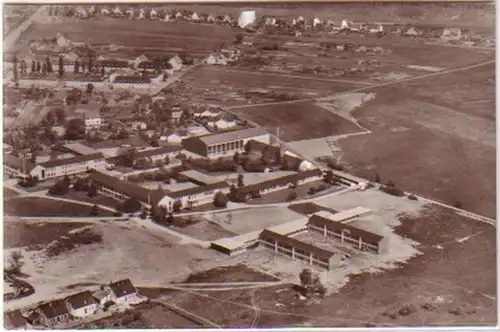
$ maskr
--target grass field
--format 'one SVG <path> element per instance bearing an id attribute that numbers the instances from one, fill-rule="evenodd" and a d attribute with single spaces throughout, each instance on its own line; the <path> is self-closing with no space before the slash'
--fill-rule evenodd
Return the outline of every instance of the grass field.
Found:
<path id="1" fill-rule="evenodd" d="M 26 197 L 24 198 L 11 198 L 4 208 L 4 213 L 11 216 L 32 217 L 90 217 L 92 207 L 90 206 L 82 205 L 49 199 L 41 198 Z M 99 216 L 112 216 L 113 214 L 107 210 L 99 209 Z"/>
<path id="2" fill-rule="evenodd" d="M 68 231 L 90 225 L 92 223 L 71 222 L 51 223 L 35 223 L 17 222 L 4 222 L 4 247 L 5 249 L 20 247 L 27 247 L 31 249 L 46 245 L 68 233 Z"/>
<path id="3" fill-rule="evenodd" d="M 250 107 L 232 110 L 244 118 L 254 122 L 262 126 L 272 133 L 276 132 L 278 126 L 280 130 L 280 139 L 287 141 L 296 141 L 357 132 L 361 130 L 357 125 L 311 102 L 276 105 Z"/>
<path id="4" fill-rule="evenodd" d="M 491 217 L 496 215 L 495 190 L 495 148 L 496 138 L 493 106 L 494 98 L 491 66 L 466 73 L 444 75 L 433 79 L 420 81 L 418 87 L 404 85 L 375 90 L 377 96 L 374 101 L 356 110 L 353 115 L 364 126 L 371 130 L 373 134 L 347 138 L 339 142 L 342 149 L 341 160 L 347 164 L 350 171 L 358 175 L 373 179 L 378 172 L 383 182 L 392 181 L 402 189 L 440 200 L 451 205 L 459 202 L 465 209 Z M 466 107 L 475 104 L 479 107 Z"/>
<path id="5" fill-rule="evenodd" d="M 187 83 L 191 86 L 209 88 L 216 85 L 218 89 L 226 87 L 229 91 L 246 91 L 258 89 L 271 90 L 277 93 L 284 93 L 306 97 L 322 96 L 358 87 L 360 85 L 343 82 L 319 80 L 313 77 L 306 78 L 299 76 L 282 76 L 274 74 L 268 74 L 264 72 L 259 72 L 244 70 L 234 70 L 221 67 L 211 66 L 206 65 L 198 68 L 192 71 L 183 77 L 183 82 Z"/>
<path id="6" fill-rule="evenodd" d="M 158 21 L 146 21 L 117 19 L 100 17 L 99 19 L 79 20 L 69 20 L 51 24 L 34 23 L 27 31 L 21 35 L 21 40 L 27 41 L 38 40 L 44 38 L 54 38 L 57 32 L 76 42 L 90 42 L 94 45 L 112 45 L 139 48 L 144 52 L 149 48 L 165 48 L 184 49 L 188 51 L 195 51 L 210 52 L 218 48 L 224 43 L 233 41 L 233 32 L 228 28 L 215 25 L 204 25 L 184 23 L 169 23 Z"/>

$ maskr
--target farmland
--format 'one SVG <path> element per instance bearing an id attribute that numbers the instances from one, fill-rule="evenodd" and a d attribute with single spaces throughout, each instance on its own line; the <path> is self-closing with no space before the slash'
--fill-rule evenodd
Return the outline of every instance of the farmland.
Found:
<path id="1" fill-rule="evenodd" d="M 299 103 L 268 105 L 232 109 L 232 111 L 245 118 L 262 126 L 272 133 L 276 133 L 276 130 L 279 126 L 280 134 L 280 139 L 287 141 L 294 141 L 308 139 L 359 132 L 360 128 L 355 124 L 346 119 L 334 114 L 312 102 Z"/>
<path id="2" fill-rule="evenodd" d="M 331 79 L 318 79 L 310 76 L 282 75 L 244 70 L 235 70 L 211 66 L 201 66 L 184 76 L 181 82 L 174 87 L 175 91 L 188 97 L 199 99 L 203 95 L 207 96 L 206 100 L 212 100 L 225 105 L 238 105 L 244 104 L 254 96 L 258 98 L 260 94 L 265 97 L 273 94 L 275 99 L 271 99 L 270 101 L 304 98 L 318 97 L 345 91 L 362 86 L 362 83 Z"/>
<path id="3" fill-rule="evenodd" d="M 118 19 L 103 18 L 96 20 L 92 19 L 83 21 L 76 21 L 72 20 L 53 23 L 51 24 L 35 23 L 21 36 L 21 40 L 30 41 L 45 38 L 50 39 L 55 37 L 56 33 L 62 33 L 74 42 L 91 42 L 94 46 L 105 45 L 125 46 L 124 53 L 138 56 L 149 51 L 184 51 L 206 53 L 218 48 L 225 42 L 232 42 L 234 33 L 228 28 L 211 25 L 198 25 L 178 23 L 174 24 L 160 21 L 125 21 Z M 134 37 L 130 38 L 132 33 Z"/>
<path id="4" fill-rule="evenodd" d="M 20 198 L 14 197 L 8 201 L 5 207 L 4 213 L 11 216 L 32 217 L 44 216 L 45 217 L 91 217 L 92 206 L 82 205 L 68 202 L 52 200 L 51 199 L 30 197 L 24 197 Z M 107 210 L 99 209 L 99 216 L 112 216 L 113 214 Z"/>

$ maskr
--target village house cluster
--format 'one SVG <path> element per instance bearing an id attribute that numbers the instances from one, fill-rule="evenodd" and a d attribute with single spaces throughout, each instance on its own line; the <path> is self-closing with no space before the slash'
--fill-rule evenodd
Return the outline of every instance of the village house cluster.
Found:
<path id="1" fill-rule="evenodd" d="M 39 304 L 33 308 L 27 308 L 4 312 L 4 324 L 6 329 L 26 329 L 49 328 L 66 328 L 108 316 L 113 312 L 122 310 L 141 303 L 147 301 L 147 298 L 139 294 L 135 287 L 129 279 L 123 279 L 103 286 L 95 290 L 87 290 L 70 295 L 64 298 L 56 299 Z"/>

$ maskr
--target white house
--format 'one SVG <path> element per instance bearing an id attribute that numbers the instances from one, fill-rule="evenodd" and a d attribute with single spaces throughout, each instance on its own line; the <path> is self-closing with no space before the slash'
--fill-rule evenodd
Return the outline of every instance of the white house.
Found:
<path id="1" fill-rule="evenodd" d="M 140 11 L 138 18 L 139 20 L 144 19 L 145 19 L 145 13 L 144 9 L 141 8 Z"/>
<path id="2" fill-rule="evenodd" d="M 103 123 L 102 119 L 99 112 L 92 112 L 88 111 L 84 113 L 85 119 L 85 125 L 86 131 L 88 131 L 94 129 L 100 129 Z"/>
<path id="3" fill-rule="evenodd" d="M 177 54 L 168 61 L 171 64 L 173 71 L 181 69 L 182 65 L 182 61 L 180 57 Z"/>
<path id="4" fill-rule="evenodd" d="M 208 22 L 206 23 L 214 23 L 216 21 L 214 16 L 211 14 L 210 13 L 207 17 L 206 21 Z"/>
<path id="5" fill-rule="evenodd" d="M 219 129 L 227 129 L 232 128 L 236 126 L 236 121 L 233 120 L 229 121 L 222 119 L 219 120 L 215 122 L 210 122 L 209 125 L 213 127 L 217 127 Z"/>
<path id="6" fill-rule="evenodd" d="M 175 14 L 174 18 L 175 17 L 177 19 L 179 19 L 183 17 L 182 13 L 179 11 Z"/>
<path id="7" fill-rule="evenodd" d="M 172 134 L 166 137 L 166 141 L 171 144 L 181 144 L 183 137 L 180 136 L 175 133 Z"/>
<path id="8" fill-rule="evenodd" d="M 110 284 L 106 287 L 110 290 L 110 300 L 119 305 L 137 304 L 144 301 L 145 299 L 143 296 L 139 295 L 136 289 L 130 280 L 131 279 L 125 279 Z"/>
<path id="9" fill-rule="evenodd" d="M 98 305 L 97 301 L 93 298 L 91 293 L 88 291 L 83 291 L 83 292 L 72 295 L 66 298 L 66 304 L 69 312 L 71 316 L 78 318 L 85 318 L 90 316 L 94 314 L 98 309 Z"/>
<path id="10" fill-rule="evenodd" d="M 156 19 L 157 17 L 157 13 L 155 9 L 152 9 L 150 13 L 150 18 L 152 19 Z"/>
<path id="11" fill-rule="evenodd" d="M 56 33 L 57 44 L 58 46 L 63 48 L 70 47 L 71 45 L 71 40 L 70 40 L 66 38 L 60 33 Z"/>
<path id="12" fill-rule="evenodd" d="M 170 22 L 172 19 L 171 15 L 167 12 L 166 11 L 163 21 L 168 22 Z"/>
<path id="13" fill-rule="evenodd" d="M 210 54 L 207 58 L 205 62 L 210 65 L 227 65 L 228 61 L 227 60 L 224 56 L 220 55 L 218 55 Z"/>
<path id="14" fill-rule="evenodd" d="M 199 17 L 195 11 L 191 16 L 191 20 L 195 22 L 199 21 L 200 18 Z"/>

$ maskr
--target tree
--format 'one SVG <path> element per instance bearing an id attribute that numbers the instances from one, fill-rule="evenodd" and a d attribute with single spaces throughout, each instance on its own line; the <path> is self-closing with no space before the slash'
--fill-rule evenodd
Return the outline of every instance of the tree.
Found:
<path id="1" fill-rule="evenodd" d="M 36 72 L 36 62 L 34 61 L 32 61 L 31 68 L 31 72 L 33 72 L 31 73 Z"/>
<path id="2" fill-rule="evenodd" d="M 64 61 L 62 56 L 60 56 L 59 59 L 58 64 L 59 68 L 58 73 L 59 71 L 59 77 L 62 79 L 64 75 Z"/>
<path id="3" fill-rule="evenodd" d="M 302 270 L 299 276 L 300 280 L 302 286 L 307 287 L 311 285 L 313 277 L 313 274 L 311 270 L 307 268 L 306 268 Z"/>
<path id="4" fill-rule="evenodd" d="M 87 191 L 87 195 L 90 197 L 94 197 L 98 195 L 98 193 L 97 186 L 93 183 L 91 183 L 88 187 Z"/>
<path id="5" fill-rule="evenodd" d="M 38 74 L 41 70 L 41 65 L 40 61 L 36 61 L 36 72 L 38 72 Z"/>
<path id="6" fill-rule="evenodd" d="M 14 78 L 15 83 L 18 84 L 19 77 L 18 66 L 18 59 L 16 54 L 14 57 L 14 61 L 13 66 L 14 66 L 13 70 Z"/>
<path id="7" fill-rule="evenodd" d="M 85 73 L 86 66 L 84 62 L 82 62 L 81 65 L 82 73 Z"/>
<path id="8" fill-rule="evenodd" d="M 375 182 L 377 183 L 381 183 L 381 179 L 379 173 L 376 173 L 375 178 Z"/>
<path id="9" fill-rule="evenodd" d="M 90 215 L 91 214 L 93 216 L 98 216 L 99 214 L 99 209 L 97 205 L 95 203 L 92 207 Z"/>
<path id="10" fill-rule="evenodd" d="M 243 40 L 244 36 L 242 33 L 238 33 L 235 37 L 235 44 L 241 44 Z"/>
<path id="11" fill-rule="evenodd" d="M 164 165 L 168 165 L 170 162 L 170 158 L 167 154 L 164 159 Z"/>
<path id="12" fill-rule="evenodd" d="M 105 68 L 103 65 L 101 68 L 101 76 L 103 76 L 103 78 L 106 74 Z"/>
<path id="13" fill-rule="evenodd" d="M 72 119 L 70 120 L 69 120 L 66 126 L 66 131 L 65 138 L 69 140 L 77 140 L 84 139 L 85 137 L 85 123 L 83 119 Z"/>
<path id="14" fill-rule="evenodd" d="M 122 210 L 126 213 L 134 213 L 140 210 L 142 206 L 140 202 L 136 199 L 134 198 L 130 198 L 124 202 L 122 206 Z"/>
<path id="15" fill-rule="evenodd" d="M 219 191 L 214 195 L 213 204 L 213 205 L 217 207 L 224 208 L 227 206 L 228 201 L 227 196 L 223 193 Z"/>
<path id="16" fill-rule="evenodd" d="M 45 63 L 47 68 L 47 72 L 50 73 L 54 72 L 53 71 L 52 63 L 49 57 L 47 56 L 45 59 Z"/>
<path id="17" fill-rule="evenodd" d="M 238 151 L 234 153 L 233 160 L 235 163 L 239 163 L 240 159 L 240 154 Z"/>
<path id="18" fill-rule="evenodd" d="M 75 60 L 74 67 L 74 73 L 77 74 L 79 73 L 80 65 L 79 61 L 77 60 L 79 59 Z"/>
<path id="19" fill-rule="evenodd" d="M 324 181 L 327 183 L 333 183 L 335 179 L 335 177 L 332 170 L 327 170 L 325 173 L 324 177 Z"/>
<path id="20" fill-rule="evenodd" d="M 237 183 L 238 187 L 243 187 L 244 185 L 244 178 L 243 174 L 238 174 Z"/>
<path id="21" fill-rule="evenodd" d="M 86 86 L 86 93 L 90 95 L 91 94 L 92 94 L 94 87 L 92 83 L 88 83 Z"/>
<path id="22" fill-rule="evenodd" d="M 166 216 L 167 212 L 165 207 L 160 205 L 159 206 L 153 207 L 151 212 L 152 218 L 155 222 L 161 223 L 165 221 Z"/>
<path id="23" fill-rule="evenodd" d="M 177 212 L 177 213 L 181 211 L 182 207 L 182 202 L 180 200 L 176 200 L 173 204 L 172 207 L 173 212 Z"/>
<path id="24" fill-rule="evenodd" d="M 16 250 L 17 251 L 12 251 L 9 258 L 8 271 L 15 274 L 19 274 L 21 271 L 21 269 L 24 265 L 23 256 L 21 252 Z"/>
<path id="25" fill-rule="evenodd" d="M 174 217 L 172 213 L 169 213 L 165 220 L 167 224 L 173 224 L 175 220 L 174 221 Z"/>
<path id="26" fill-rule="evenodd" d="M 89 56 L 88 63 L 88 71 L 89 73 L 92 72 L 93 66 L 93 61 L 92 56 Z"/>

